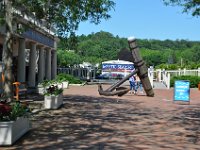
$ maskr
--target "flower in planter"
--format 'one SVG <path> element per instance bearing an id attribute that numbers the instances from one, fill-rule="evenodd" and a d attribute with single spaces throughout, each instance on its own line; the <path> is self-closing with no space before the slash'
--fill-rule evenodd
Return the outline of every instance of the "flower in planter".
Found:
<path id="1" fill-rule="evenodd" d="M 11 106 L 5 103 L 5 102 L 1 102 L 3 103 L 0 103 L 0 121 L 3 120 L 7 120 L 9 118 L 11 111 Z"/>
<path id="2" fill-rule="evenodd" d="M 46 91 L 45 95 L 49 96 L 50 95 L 58 95 L 62 93 L 63 91 L 63 89 L 62 88 L 58 88 L 58 85 L 53 85 L 53 84 L 49 86 L 46 90 Z"/>
<path id="3" fill-rule="evenodd" d="M 23 103 L 16 101 L 18 102 L 11 103 L 7 103 L 3 101 L 1 101 L 0 104 L 0 121 L 13 121 L 17 119 L 17 117 L 28 116 L 28 115 L 30 112 L 30 110 L 27 103 Z"/>

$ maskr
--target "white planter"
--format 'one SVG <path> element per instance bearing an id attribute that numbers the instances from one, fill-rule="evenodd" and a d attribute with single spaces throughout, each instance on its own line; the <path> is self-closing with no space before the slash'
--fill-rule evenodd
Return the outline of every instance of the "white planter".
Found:
<path id="1" fill-rule="evenodd" d="M 46 87 L 41 86 L 43 85 L 38 85 L 37 90 L 38 93 L 40 94 L 44 94 L 46 91 Z"/>
<path id="2" fill-rule="evenodd" d="M 63 103 L 63 93 L 60 94 L 56 96 L 54 95 L 46 96 L 45 94 L 44 107 L 47 109 L 56 109 L 60 107 Z"/>
<path id="3" fill-rule="evenodd" d="M 68 81 L 64 81 L 62 82 L 63 88 L 63 89 L 67 89 L 69 85 L 69 82 Z"/>
<path id="4" fill-rule="evenodd" d="M 57 85 L 59 89 L 63 89 L 63 83 L 58 83 L 55 85 Z"/>
<path id="5" fill-rule="evenodd" d="M 30 122 L 28 118 L 20 117 L 15 121 L 10 121 L 0 122 L 0 145 L 11 145 L 16 141 L 23 135 L 30 130 Z"/>

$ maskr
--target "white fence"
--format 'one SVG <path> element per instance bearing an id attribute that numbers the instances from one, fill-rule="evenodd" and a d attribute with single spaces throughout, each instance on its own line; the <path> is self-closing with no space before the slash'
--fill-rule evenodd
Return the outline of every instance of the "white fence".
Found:
<path id="1" fill-rule="evenodd" d="M 200 68 L 192 70 L 183 69 L 175 70 L 155 69 L 157 70 L 149 69 L 148 73 L 150 81 L 153 87 L 153 81 L 162 82 L 169 90 L 170 86 L 170 78 L 176 76 L 190 75 L 191 76 L 200 76 Z"/>
<path id="2" fill-rule="evenodd" d="M 84 80 L 90 80 L 95 79 L 96 71 L 96 69 L 80 68 L 58 68 L 57 70 L 58 74 L 61 73 L 63 73 L 68 74 L 81 79 Z"/>

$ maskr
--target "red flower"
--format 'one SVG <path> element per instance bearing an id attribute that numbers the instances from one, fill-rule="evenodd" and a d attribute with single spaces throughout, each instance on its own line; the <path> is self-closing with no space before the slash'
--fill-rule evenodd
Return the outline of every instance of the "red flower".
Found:
<path id="1" fill-rule="evenodd" d="M 11 106 L 6 104 L 0 103 L 0 115 L 4 116 L 8 116 L 12 110 Z"/>

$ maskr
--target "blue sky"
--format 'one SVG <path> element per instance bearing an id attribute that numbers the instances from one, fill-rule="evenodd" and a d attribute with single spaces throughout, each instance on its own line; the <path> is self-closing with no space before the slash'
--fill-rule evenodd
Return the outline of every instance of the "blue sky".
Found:
<path id="1" fill-rule="evenodd" d="M 112 0 L 116 3 L 115 10 L 110 12 L 112 18 L 108 20 L 102 20 L 99 25 L 95 25 L 88 22 L 84 22 L 80 24 L 78 31 L 75 33 L 78 35 L 84 34 L 85 35 L 102 31 L 110 32 L 115 36 L 117 35 L 122 38 L 122 37 L 126 38 L 130 36 L 134 36 L 140 39 L 156 39 L 163 40 L 167 39 L 174 40 L 181 39 L 193 41 L 200 41 L 200 17 L 193 17 L 189 14 L 182 13 L 182 7 L 177 7 L 165 6 L 162 0 Z"/>

